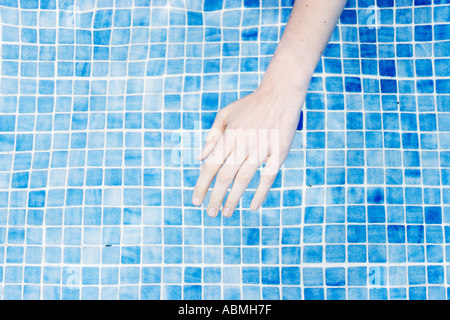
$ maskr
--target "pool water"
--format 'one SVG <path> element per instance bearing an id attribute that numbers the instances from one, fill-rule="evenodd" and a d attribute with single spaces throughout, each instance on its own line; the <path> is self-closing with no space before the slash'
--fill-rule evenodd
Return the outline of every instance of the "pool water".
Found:
<path id="1" fill-rule="evenodd" d="M 258 171 L 232 218 L 209 218 L 203 208 L 192 207 L 191 196 L 201 165 L 195 158 L 218 110 L 257 89 L 291 13 L 294 0 L 0 0 L 0 82 L 0 298 L 7 299 L 447 299 L 450 295 L 450 0 L 349 0 L 312 79 L 292 148 L 261 210 L 253 212 L 248 208 L 259 179 Z"/>

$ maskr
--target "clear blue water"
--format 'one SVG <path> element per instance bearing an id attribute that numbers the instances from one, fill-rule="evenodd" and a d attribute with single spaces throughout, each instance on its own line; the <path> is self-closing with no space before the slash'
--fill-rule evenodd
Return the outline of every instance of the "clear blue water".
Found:
<path id="1" fill-rule="evenodd" d="M 290 153 L 261 210 L 254 212 L 248 208 L 258 180 L 258 173 L 232 218 L 211 218 L 190 203 L 200 164 L 193 160 L 217 110 L 256 89 L 276 47 L 292 9 L 292 0 L 115 0 L 0 0 L 1 32 L 0 133 L 0 296 L 4 299 L 445 299 L 449 297 L 450 271 L 450 0 L 349 0 L 336 29 L 312 79 L 299 128 Z"/>

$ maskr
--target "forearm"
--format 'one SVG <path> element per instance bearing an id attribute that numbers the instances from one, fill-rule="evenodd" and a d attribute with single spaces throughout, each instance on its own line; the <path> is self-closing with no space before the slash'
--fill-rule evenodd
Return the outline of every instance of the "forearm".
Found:
<path id="1" fill-rule="evenodd" d="M 277 86 L 286 90 L 290 89 L 300 91 L 306 90 L 309 85 L 310 80 L 318 62 L 333 32 L 347 0 L 296 0 L 288 23 L 270 64 L 267 69 L 261 85 L 270 87 Z"/>

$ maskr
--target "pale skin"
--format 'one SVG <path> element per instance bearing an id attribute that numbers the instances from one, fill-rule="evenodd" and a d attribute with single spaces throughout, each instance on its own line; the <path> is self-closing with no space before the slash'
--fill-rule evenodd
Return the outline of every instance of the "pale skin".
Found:
<path id="1" fill-rule="evenodd" d="M 260 208 L 270 189 L 283 162 L 287 156 L 295 134 L 311 77 L 335 27 L 347 0 L 296 0 L 286 28 L 260 85 L 256 91 L 232 103 L 219 111 L 209 132 L 203 149 L 197 158 L 204 161 L 192 197 L 192 203 L 199 207 L 203 202 L 214 178 L 216 178 L 207 207 L 207 214 L 212 217 L 217 216 L 220 210 L 225 217 L 230 217 L 238 205 L 240 199 L 259 167 L 263 164 L 259 184 L 249 207 L 254 211 Z"/>

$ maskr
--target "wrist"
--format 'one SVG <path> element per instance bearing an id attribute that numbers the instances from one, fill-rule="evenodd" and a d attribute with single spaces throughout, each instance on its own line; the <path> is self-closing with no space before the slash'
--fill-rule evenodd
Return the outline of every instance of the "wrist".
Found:
<path id="1" fill-rule="evenodd" d="M 314 72 L 317 62 L 315 58 L 309 57 L 308 53 L 300 48 L 293 47 L 294 44 L 280 41 L 276 51 L 271 60 L 266 70 L 262 81 L 262 85 L 278 86 L 286 90 L 307 91 L 312 75 Z M 297 53 L 299 52 L 303 52 L 302 56 Z"/>
<path id="2" fill-rule="evenodd" d="M 306 70 L 300 66 L 289 62 L 289 60 L 281 57 L 274 57 L 265 72 L 265 73 L 260 85 L 260 88 L 282 93 L 287 94 L 301 95 L 306 94 L 311 80 L 312 72 Z"/>

